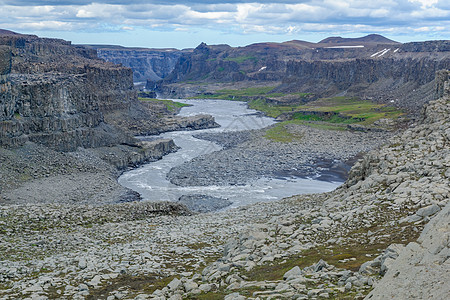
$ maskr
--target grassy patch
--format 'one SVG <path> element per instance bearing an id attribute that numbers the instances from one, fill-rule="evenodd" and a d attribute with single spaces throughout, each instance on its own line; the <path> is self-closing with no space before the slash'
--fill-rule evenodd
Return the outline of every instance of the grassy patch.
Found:
<path id="1" fill-rule="evenodd" d="M 221 291 L 211 291 L 213 292 L 204 293 L 196 295 L 190 295 L 185 299 L 206 300 L 223 300 L 224 298 L 227 294 Z"/>
<path id="2" fill-rule="evenodd" d="M 278 124 L 271 128 L 266 131 L 264 137 L 270 140 L 277 142 L 288 143 L 293 141 L 294 140 L 298 140 L 302 138 L 302 136 L 290 133 L 285 126 L 287 124 L 284 122 Z"/>
<path id="3" fill-rule="evenodd" d="M 126 275 L 122 275 L 114 279 L 108 280 L 107 284 L 105 284 L 101 287 L 97 289 L 91 289 L 87 299 L 106 299 L 109 295 L 109 293 L 117 290 L 120 288 L 126 287 L 129 292 L 134 293 L 142 293 L 142 292 L 150 294 L 156 290 L 166 287 L 168 283 L 174 279 L 174 276 L 162 278 L 161 279 L 160 275 L 153 274 L 149 275 L 142 275 L 138 276 Z"/>
<path id="4" fill-rule="evenodd" d="M 173 112 L 177 111 L 178 109 L 183 107 L 190 106 L 189 104 L 181 103 L 182 102 L 177 102 L 170 100 L 166 100 L 150 98 L 139 98 L 140 101 L 150 101 L 164 104 L 166 107 L 168 111 Z"/>
<path id="5" fill-rule="evenodd" d="M 259 61 L 258 60 L 256 57 L 252 56 L 240 56 L 238 57 L 229 57 L 224 59 L 224 61 L 232 61 L 237 63 L 240 64 L 244 63 L 246 61 L 251 60 L 255 62 Z"/>
<path id="6" fill-rule="evenodd" d="M 404 115 L 404 112 L 394 107 L 387 106 L 383 104 L 377 104 L 367 100 L 362 100 L 358 98 L 340 97 L 335 97 L 333 98 L 322 98 L 301 107 L 301 111 L 335 112 L 350 119 L 341 118 L 341 120 L 335 118 L 334 122 L 347 123 L 353 123 L 357 122 L 365 125 L 369 125 L 382 118 L 387 118 L 394 119 Z"/>
<path id="7" fill-rule="evenodd" d="M 338 130 L 342 131 L 346 129 L 345 125 L 323 122 L 310 122 L 302 120 L 290 120 L 288 121 L 284 121 L 279 123 L 270 129 L 266 130 L 264 137 L 270 140 L 277 142 L 289 143 L 295 140 L 299 140 L 303 137 L 301 135 L 290 133 L 287 129 L 286 125 L 292 124 L 308 126 L 311 127 L 326 130 Z"/>
<path id="8" fill-rule="evenodd" d="M 247 276 L 249 281 L 259 281 L 270 280 L 268 281 L 282 280 L 285 273 L 296 266 L 303 268 L 310 266 L 316 263 L 321 259 L 325 260 L 328 263 L 337 267 L 356 271 L 365 262 L 375 258 L 366 256 L 366 254 L 379 254 L 381 250 L 388 246 L 385 244 L 376 244 L 372 245 L 364 245 L 340 246 L 331 248 L 319 247 L 312 249 L 303 251 L 300 255 L 296 255 L 286 259 L 275 260 L 274 263 L 257 266 L 249 272 L 243 274 Z M 347 258 L 356 258 L 353 260 L 342 262 L 341 261 Z"/>
<path id="9" fill-rule="evenodd" d="M 209 244 L 202 242 L 198 242 L 200 243 L 196 243 L 187 245 L 190 249 L 196 250 L 205 248 L 210 246 Z"/>
<path id="10" fill-rule="evenodd" d="M 287 112 L 291 112 L 296 109 L 299 105 L 289 105 L 285 106 L 275 105 L 268 104 L 264 99 L 256 99 L 249 101 L 248 105 L 250 107 L 249 108 L 257 110 L 262 112 L 266 114 L 267 116 L 276 118 L 277 117 L 283 113 Z"/>

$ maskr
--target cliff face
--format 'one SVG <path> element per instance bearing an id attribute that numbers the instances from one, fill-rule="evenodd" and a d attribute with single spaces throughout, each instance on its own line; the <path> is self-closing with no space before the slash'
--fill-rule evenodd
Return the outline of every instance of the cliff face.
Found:
<path id="1" fill-rule="evenodd" d="M 378 102 L 387 102 L 412 111 L 416 111 L 434 97 L 434 81 L 435 75 L 438 70 L 450 68 L 450 51 L 446 59 L 438 60 L 431 57 L 402 57 L 402 55 L 380 59 L 358 59 L 341 62 L 329 61 L 292 61 L 287 64 L 286 76 L 282 82 L 290 89 L 299 90 L 325 96 L 332 96 L 343 92 L 364 97 L 368 97 Z M 416 89 L 422 89 L 419 96 Z"/>
<path id="2" fill-rule="evenodd" d="M 95 52 L 71 46 L 69 42 L 51 39 L 41 39 L 34 36 L 14 35 L 5 35 L 0 37 L 4 52 L 12 52 L 11 69 L 7 70 L 8 59 L 2 54 L 3 78 L 0 111 L 0 146 L 18 146 L 29 140 L 46 145 L 55 149 L 65 151 L 75 150 L 78 146 L 87 147 L 94 147 L 110 145 L 127 141 L 131 139 L 117 129 L 103 123 L 103 113 L 129 105 L 131 98 L 136 97 L 132 89 L 131 79 L 127 80 L 131 73 L 128 69 L 111 65 L 102 65 L 100 60 L 93 59 Z"/>
<path id="3" fill-rule="evenodd" d="M 189 50 L 163 49 L 131 48 L 116 46 L 105 46 L 87 45 L 86 48 L 91 48 L 96 49 L 99 57 L 109 62 L 123 65 L 132 68 L 133 72 L 133 77 L 135 82 L 144 82 L 148 80 L 157 81 L 162 79 L 172 72 L 178 60 L 183 53 L 189 52 Z"/>
<path id="4" fill-rule="evenodd" d="M 282 43 L 261 43 L 238 48 L 220 45 L 212 46 L 201 44 L 193 52 L 182 55 L 171 74 L 159 82 L 149 81 L 146 89 L 155 90 L 163 95 L 184 96 L 192 91 L 177 90 L 177 83 L 193 81 L 207 83 L 222 82 L 246 82 L 249 86 L 259 83 L 278 86 L 276 92 L 308 92 L 320 97 L 340 95 L 358 96 L 380 102 L 388 102 L 411 111 L 415 111 L 424 104 L 435 97 L 434 78 L 437 70 L 450 68 L 450 41 L 433 41 L 402 44 L 387 40 L 379 36 L 375 37 L 370 37 L 354 39 L 330 38 L 318 43 L 311 43 L 300 41 L 293 41 Z"/>
<path id="5" fill-rule="evenodd" d="M 28 141 L 39 143 L 60 151 L 73 151 L 79 146 L 88 148 L 106 146 L 132 142 L 132 136 L 123 132 L 129 130 L 133 133 L 139 133 L 120 125 L 136 123 L 143 119 L 151 120 L 155 117 L 140 104 L 133 88 L 132 69 L 105 62 L 97 58 L 95 50 L 72 46 L 70 42 L 54 39 L 43 39 L 37 37 L 17 34 L 11 35 L 0 35 L 0 81 L 2 93 L 0 99 L 0 146 L 19 146 Z M 157 125 L 151 123 L 143 132 Z"/>

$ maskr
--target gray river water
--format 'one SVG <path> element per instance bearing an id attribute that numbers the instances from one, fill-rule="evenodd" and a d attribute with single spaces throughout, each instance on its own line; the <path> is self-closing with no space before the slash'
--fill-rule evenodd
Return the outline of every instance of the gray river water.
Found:
<path id="1" fill-rule="evenodd" d="M 271 201 L 298 194 L 324 192 L 333 190 L 341 184 L 341 182 L 328 182 L 311 179 L 295 178 L 278 179 L 272 178 L 262 178 L 250 184 L 239 186 L 197 186 L 182 187 L 174 185 L 167 180 L 166 176 L 170 169 L 200 155 L 220 150 L 220 146 L 212 142 L 194 138 L 193 135 L 203 132 L 216 132 L 258 129 L 274 124 L 274 119 L 262 116 L 255 111 L 247 108 L 246 103 L 234 101 L 214 100 L 176 100 L 180 102 L 191 104 L 192 106 L 182 108 L 180 115 L 189 116 L 203 113 L 212 115 L 222 127 L 195 131 L 180 131 L 161 134 L 159 138 L 171 138 L 180 149 L 176 152 L 165 156 L 161 160 L 147 164 L 139 168 L 124 173 L 119 179 L 119 183 L 124 186 L 140 193 L 144 201 L 177 201 L 179 197 L 183 195 L 200 194 L 224 198 L 233 202 L 232 207 L 236 207 L 262 201 Z"/>

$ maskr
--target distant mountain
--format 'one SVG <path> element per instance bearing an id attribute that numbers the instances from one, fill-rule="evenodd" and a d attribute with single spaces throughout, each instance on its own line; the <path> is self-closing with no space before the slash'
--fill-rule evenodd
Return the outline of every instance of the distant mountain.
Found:
<path id="1" fill-rule="evenodd" d="M 363 37 L 355 38 L 329 37 L 317 43 L 300 40 L 293 40 L 281 43 L 270 42 L 260 43 L 256 43 L 243 47 L 239 47 L 242 49 L 257 51 L 285 50 L 290 49 L 295 49 L 299 50 L 304 49 L 329 48 L 331 47 L 350 46 L 372 46 L 380 44 L 386 45 L 395 44 L 401 44 L 383 36 L 376 34 L 372 34 Z"/>
<path id="2" fill-rule="evenodd" d="M 0 29 L 0 35 L 19 35 L 18 33 L 11 31 L 3 29 Z"/>
<path id="3" fill-rule="evenodd" d="M 333 37 L 329 37 L 325 39 L 320 41 L 318 44 L 340 44 L 363 43 L 361 44 L 368 43 L 396 44 L 400 44 L 400 43 L 389 39 L 381 35 L 375 34 L 371 34 L 366 36 L 357 38 L 351 38 Z"/>

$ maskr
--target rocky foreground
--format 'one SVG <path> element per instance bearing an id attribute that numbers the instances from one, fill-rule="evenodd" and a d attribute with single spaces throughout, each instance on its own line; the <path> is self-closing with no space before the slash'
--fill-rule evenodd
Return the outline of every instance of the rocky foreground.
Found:
<path id="1" fill-rule="evenodd" d="M 378 299 L 395 298 L 399 299 L 426 298 L 443 299 L 450 294 L 450 248 L 450 146 L 450 99 L 447 95 L 425 107 L 423 122 L 393 138 L 381 149 L 369 153 L 353 167 L 345 184 L 334 192 L 294 197 L 280 201 L 249 206 L 214 214 L 192 214 L 181 206 L 169 203 L 130 203 L 105 205 L 25 204 L 0 206 L 0 298 L 5 299 L 27 298 L 32 299 L 279 299 L 359 298 Z"/>

